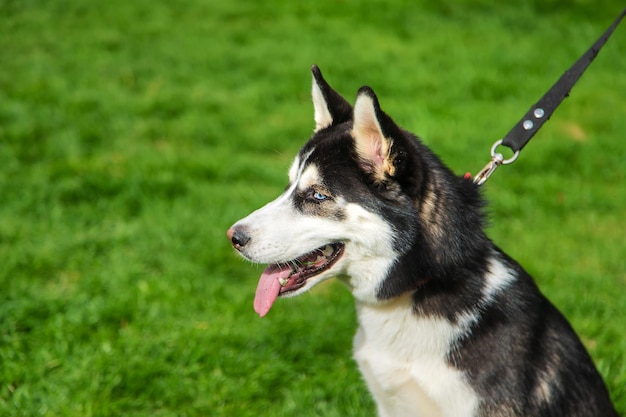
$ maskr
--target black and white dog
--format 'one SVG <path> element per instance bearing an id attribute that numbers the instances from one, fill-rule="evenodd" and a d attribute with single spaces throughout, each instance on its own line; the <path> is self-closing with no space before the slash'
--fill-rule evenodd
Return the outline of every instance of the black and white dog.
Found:
<path id="1" fill-rule="evenodd" d="M 254 303 L 255 310 L 264 317 L 278 296 L 295 296 L 334 276 L 346 283 L 356 300 L 359 328 L 354 341 L 354 356 L 374 397 L 381 417 L 428 416 L 464 417 L 477 416 L 617 416 L 605 386 L 588 353 L 566 319 L 541 293 L 531 277 L 513 260 L 492 243 L 484 232 L 483 200 L 474 181 L 454 175 L 417 137 L 399 127 L 380 107 L 375 93 L 368 86 L 359 89 L 354 108 L 326 83 L 318 67 L 312 67 L 315 132 L 296 157 L 289 171 L 289 184 L 281 196 L 234 224 L 226 233 L 235 249 L 249 261 L 268 264 L 260 279 Z"/>

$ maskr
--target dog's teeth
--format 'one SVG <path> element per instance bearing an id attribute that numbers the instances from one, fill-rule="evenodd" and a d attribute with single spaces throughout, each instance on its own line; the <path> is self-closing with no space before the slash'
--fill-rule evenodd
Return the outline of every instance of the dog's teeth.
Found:
<path id="1" fill-rule="evenodd" d="M 284 278 L 280 278 L 278 279 L 281 286 L 283 287 L 287 284 L 288 280 L 289 279 Z"/>
<path id="2" fill-rule="evenodd" d="M 331 245 L 326 245 L 322 252 L 324 255 L 324 256 L 328 257 L 333 253 L 333 249 Z"/>

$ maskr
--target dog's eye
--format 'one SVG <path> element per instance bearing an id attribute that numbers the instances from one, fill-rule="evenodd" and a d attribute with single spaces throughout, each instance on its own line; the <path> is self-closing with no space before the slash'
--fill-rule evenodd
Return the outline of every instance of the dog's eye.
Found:
<path id="1" fill-rule="evenodd" d="M 314 200 L 319 201 L 323 201 L 329 198 L 328 197 L 328 196 L 318 191 L 314 191 L 311 195 Z"/>

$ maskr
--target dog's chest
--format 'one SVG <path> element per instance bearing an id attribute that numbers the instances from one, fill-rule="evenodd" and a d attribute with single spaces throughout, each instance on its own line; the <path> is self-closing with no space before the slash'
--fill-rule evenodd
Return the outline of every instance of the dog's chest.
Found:
<path id="1" fill-rule="evenodd" d="M 411 312 L 411 300 L 408 296 L 381 307 L 357 306 L 360 326 L 354 341 L 354 353 L 360 369 L 377 404 L 380 417 L 390 416 L 467 417 L 474 416 L 478 405 L 478 397 L 466 381 L 462 372 L 447 364 L 446 357 L 451 345 L 464 330 L 462 325 L 453 325 L 446 320 L 433 318 L 419 319 Z"/>

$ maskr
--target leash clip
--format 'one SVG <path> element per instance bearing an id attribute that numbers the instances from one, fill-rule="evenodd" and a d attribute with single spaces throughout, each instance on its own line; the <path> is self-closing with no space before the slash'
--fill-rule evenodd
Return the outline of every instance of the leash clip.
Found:
<path id="1" fill-rule="evenodd" d="M 496 150 L 497 147 L 502 144 L 503 140 L 501 139 L 493 144 L 490 151 L 491 155 L 491 160 L 487 164 L 473 179 L 474 183 L 480 186 L 491 176 L 500 165 L 507 165 L 513 163 L 518 158 L 519 154 L 519 150 L 515 152 L 513 156 L 508 159 L 504 159 L 504 157 L 501 153 L 497 153 Z"/>

